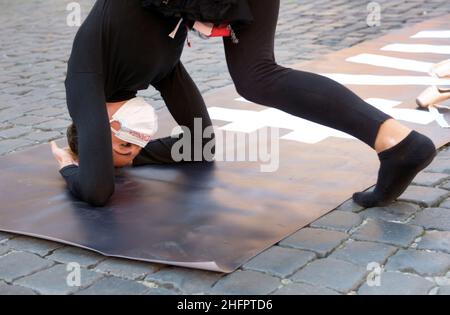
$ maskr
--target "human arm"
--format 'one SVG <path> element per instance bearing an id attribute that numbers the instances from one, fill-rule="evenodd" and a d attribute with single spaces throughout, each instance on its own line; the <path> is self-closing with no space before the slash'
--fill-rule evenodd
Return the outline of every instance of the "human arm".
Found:
<path id="1" fill-rule="evenodd" d="M 114 170 L 112 154 L 112 146 L 111 135 L 104 93 L 102 76 L 95 73 L 69 73 L 65 81 L 67 101 L 69 112 L 77 129 L 78 135 L 78 147 L 79 165 L 72 164 L 64 167 L 59 171 L 66 181 L 69 191 L 76 197 L 95 206 L 104 206 L 114 192 Z"/>
<path id="2" fill-rule="evenodd" d="M 212 126 L 212 124 L 205 103 L 201 94 L 194 82 L 180 61 L 167 76 L 153 85 L 161 94 L 171 114 L 179 125 L 186 127 L 191 131 L 191 135 L 194 136 L 195 126 L 195 118 L 201 119 L 203 129 Z M 134 166 L 149 164 L 154 164 L 173 163 L 178 162 L 172 157 L 172 146 L 179 141 L 179 136 L 175 137 L 169 137 L 153 140 L 143 149 L 133 162 Z M 203 147 L 213 139 L 214 135 L 211 138 L 201 139 Z M 191 146 L 194 147 L 194 142 Z"/>

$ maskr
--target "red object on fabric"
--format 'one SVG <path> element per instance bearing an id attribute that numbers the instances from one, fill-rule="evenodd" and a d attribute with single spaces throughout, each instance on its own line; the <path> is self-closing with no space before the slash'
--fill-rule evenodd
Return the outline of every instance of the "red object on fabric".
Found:
<path id="1" fill-rule="evenodd" d="M 231 36 L 231 31 L 228 25 L 222 25 L 218 26 L 214 26 L 211 33 L 210 37 L 227 37 Z"/>

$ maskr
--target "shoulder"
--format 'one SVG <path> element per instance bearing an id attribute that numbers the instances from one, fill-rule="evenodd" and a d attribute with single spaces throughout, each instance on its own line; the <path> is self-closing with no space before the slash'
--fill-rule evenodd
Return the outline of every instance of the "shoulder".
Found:
<path id="1" fill-rule="evenodd" d="M 97 15 L 90 15 L 79 28 L 74 38 L 72 48 L 68 62 L 68 72 L 89 72 L 100 73 L 102 72 L 103 58 L 103 37 L 102 22 L 100 18 L 97 21 Z"/>

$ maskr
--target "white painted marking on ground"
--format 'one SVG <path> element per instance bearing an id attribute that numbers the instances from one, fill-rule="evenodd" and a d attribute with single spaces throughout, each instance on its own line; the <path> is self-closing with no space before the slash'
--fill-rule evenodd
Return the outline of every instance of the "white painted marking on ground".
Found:
<path id="1" fill-rule="evenodd" d="M 434 118 L 439 125 L 443 128 L 450 128 L 450 125 L 446 120 L 443 114 L 440 113 L 437 108 L 431 106 L 430 108 L 429 106 L 429 112 Z"/>
<path id="2" fill-rule="evenodd" d="M 383 51 L 404 52 L 407 53 L 420 53 L 443 54 L 450 54 L 450 45 L 437 45 L 415 44 L 404 44 L 397 43 L 393 44 L 390 44 L 383 47 L 380 49 Z"/>
<path id="3" fill-rule="evenodd" d="M 382 108 L 392 108 L 401 104 L 403 102 L 398 101 L 385 99 L 377 98 L 369 98 L 365 100 L 368 103 L 374 106 Z"/>
<path id="4" fill-rule="evenodd" d="M 422 31 L 410 37 L 413 38 L 450 38 L 450 30 L 435 30 L 433 31 Z"/>
<path id="5" fill-rule="evenodd" d="M 249 133 L 253 132 L 266 126 L 266 122 L 261 120 L 259 117 L 261 116 L 260 112 L 254 111 L 244 110 L 240 110 L 218 107 L 209 107 L 208 110 L 211 118 L 217 120 L 233 122 L 220 128 L 221 130 L 225 130 L 238 132 Z"/>
<path id="6" fill-rule="evenodd" d="M 432 63 L 419 61 L 415 60 L 384 56 L 380 55 L 363 53 L 358 55 L 347 58 L 346 61 L 356 63 L 386 68 L 402 70 L 419 72 L 428 73 L 430 69 L 434 64 Z"/>
<path id="7" fill-rule="evenodd" d="M 368 103 L 396 119 L 399 120 L 411 122 L 418 124 L 427 125 L 433 122 L 436 117 L 428 112 L 414 109 L 404 108 L 393 108 L 399 105 L 403 102 L 397 101 L 384 99 L 374 98 L 370 98 L 365 100 Z"/>
<path id="8" fill-rule="evenodd" d="M 341 131 L 309 121 L 304 119 L 273 108 L 269 108 L 259 111 L 232 109 L 220 107 L 210 107 L 208 109 L 211 119 L 231 122 L 218 129 L 225 131 L 248 133 L 256 132 L 259 129 L 269 127 L 291 130 L 293 131 L 281 137 L 281 139 L 295 141 L 303 143 L 313 144 L 318 143 L 331 137 L 350 139 L 357 139 L 354 137 Z M 438 118 L 433 113 L 405 108 L 393 108 L 403 103 L 399 101 L 377 98 L 370 98 L 365 101 L 396 119 L 424 125 L 428 125 Z M 242 98 L 238 98 L 237 101 L 246 102 L 250 102 Z"/>
<path id="9" fill-rule="evenodd" d="M 253 103 L 249 101 L 242 97 L 239 98 L 236 98 L 235 101 L 244 102 L 249 103 Z"/>
<path id="10" fill-rule="evenodd" d="M 355 138 L 347 134 L 338 130 L 325 126 L 297 117 L 276 109 L 270 108 L 260 111 L 253 111 L 233 109 L 218 107 L 209 107 L 208 110 L 212 120 L 229 121 L 230 123 L 219 128 L 220 130 L 236 132 L 249 133 L 254 132 L 261 128 L 270 127 L 287 129 L 294 131 L 280 138 L 284 139 L 293 140 L 306 143 L 317 143 L 331 136 L 343 138 Z"/>
<path id="11" fill-rule="evenodd" d="M 370 85 L 383 86 L 414 85 L 419 86 L 442 85 L 450 85 L 450 79 L 441 79 L 428 76 L 407 76 L 371 75 L 355 74 L 333 73 L 322 73 L 321 75 L 325 76 L 338 82 L 345 85 Z"/>

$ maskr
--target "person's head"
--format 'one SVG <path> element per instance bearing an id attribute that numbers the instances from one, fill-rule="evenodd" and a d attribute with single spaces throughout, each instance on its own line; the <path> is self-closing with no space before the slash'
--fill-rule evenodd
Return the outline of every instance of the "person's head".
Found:
<path id="1" fill-rule="evenodd" d="M 112 145 L 113 162 L 115 167 L 123 167 L 131 165 L 133 161 L 139 154 L 142 149 L 147 145 L 151 138 L 156 132 L 158 127 L 157 120 L 157 116 L 153 108 L 150 104 L 146 103 L 144 99 L 140 98 L 135 98 L 125 102 L 113 103 L 107 104 L 108 116 L 110 121 Z M 78 132 L 76 126 L 72 123 L 67 130 L 67 136 L 68 144 L 73 156 L 76 161 L 79 154 L 78 137 Z"/>

